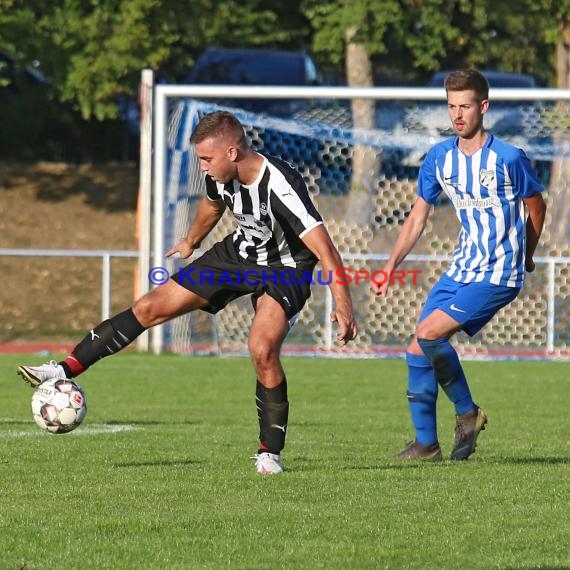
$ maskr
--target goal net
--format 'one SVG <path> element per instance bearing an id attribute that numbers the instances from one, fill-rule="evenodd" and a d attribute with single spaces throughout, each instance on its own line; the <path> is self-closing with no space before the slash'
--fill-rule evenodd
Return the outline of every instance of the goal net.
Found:
<path id="1" fill-rule="evenodd" d="M 365 276 L 381 270 L 414 201 L 419 164 L 429 147 L 450 135 L 446 107 L 438 90 L 403 89 L 400 98 L 363 99 L 360 106 L 346 99 L 313 98 L 293 117 L 282 118 L 247 112 L 235 100 L 220 107 L 214 99 L 200 100 L 170 87 L 157 101 L 155 123 L 155 206 L 154 265 L 165 266 L 172 273 L 188 262 L 164 259 L 163 252 L 187 233 L 197 203 L 205 194 L 204 178 L 188 138 L 202 115 L 220 108 L 230 108 L 244 125 L 249 142 L 256 150 L 283 158 L 300 171 L 348 270 L 359 331 L 357 340 L 341 350 L 335 343 L 335 331 L 328 318 L 333 304 L 328 287 L 318 284 L 288 337 L 283 352 L 291 354 L 370 356 L 401 354 L 413 330 L 426 295 L 448 265 L 460 229 L 450 203 L 443 197 L 433 210 L 423 236 L 400 269 L 404 272 L 386 299 L 375 297 Z M 570 98 L 538 100 L 540 90 L 526 91 L 508 90 L 514 98 L 506 101 L 499 92 L 491 93 L 492 106 L 485 120 L 488 130 L 525 149 L 547 190 L 548 214 L 544 233 L 536 255 L 537 267 L 517 299 L 502 311 L 472 340 L 460 333 L 454 341 L 460 353 L 470 356 L 568 356 L 570 345 L 569 217 L 570 206 Z M 249 297 L 237 300 L 215 316 L 199 312 L 180 317 L 158 329 L 153 344 L 155 351 L 166 350 L 181 353 L 246 354 L 247 336 L 253 315 Z M 227 212 L 202 246 L 204 251 L 234 229 L 233 217 Z M 367 115 L 358 120 L 360 109 Z"/>

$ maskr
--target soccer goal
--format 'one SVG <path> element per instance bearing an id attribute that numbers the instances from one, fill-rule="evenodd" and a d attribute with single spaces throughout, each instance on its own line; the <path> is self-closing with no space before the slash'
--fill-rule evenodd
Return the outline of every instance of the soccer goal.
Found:
<path id="1" fill-rule="evenodd" d="M 220 108 L 230 108 L 245 126 L 248 139 L 256 150 L 286 159 L 301 172 L 348 269 L 360 332 L 357 340 L 347 348 L 339 349 L 328 317 L 333 303 L 327 287 L 318 284 L 287 340 L 285 353 L 338 356 L 376 356 L 402 354 L 427 293 L 446 267 L 456 243 L 459 226 L 448 202 L 444 199 L 435 207 L 423 236 L 403 266 L 401 277 L 385 300 L 373 296 L 367 276 L 381 269 L 415 198 L 417 174 L 423 156 L 432 144 L 450 135 L 443 88 L 350 88 L 242 87 L 159 85 L 154 87 L 153 124 L 152 166 L 152 224 L 145 229 L 152 233 L 151 266 L 175 271 L 185 263 L 165 258 L 164 252 L 187 232 L 198 200 L 204 195 L 204 179 L 188 137 L 202 115 Z M 525 356 L 569 357 L 570 351 L 570 233 L 570 90 L 542 89 L 491 89 L 491 108 L 486 117 L 486 127 L 497 135 L 525 149 L 547 189 L 548 215 L 534 273 L 530 275 L 522 294 L 473 339 L 458 334 L 455 345 L 466 356 L 520 357 Z M 234 302 L 215 317 L 197 311 L 151 331 L 152 350 L 197 354 L 239 354 L 247 352 L 247 333 L 252 317 L 249 298 Z M 299 99 L 306 103 L 291 117 L 249 111 L 251 100 Z M 234 221 L 227 213 L 203 245 L 205 249 L 234 229 Z M 141 288 L 149 287 L 147 272 L 141 269 Z M 148 259 L 151 252 L 143 250 L 140 257 Z M 141 160 L 150 163 L 150 153 Z"/>

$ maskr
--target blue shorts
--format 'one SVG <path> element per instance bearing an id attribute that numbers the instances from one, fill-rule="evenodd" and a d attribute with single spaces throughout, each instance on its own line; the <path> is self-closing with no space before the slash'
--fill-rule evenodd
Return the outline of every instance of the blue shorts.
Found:
<path id="1" fill-rule="evenodd" d="M 462 328 L 469 336 L 473 336 L 487 324 L 499 310 L 514 300 L 522 288 L 501 286 L 485 282 L 460 283 L 444 274 L 429 293 L 419 319 L 419 323 L 435 310 L 439 309 L 460 323 Z"/>

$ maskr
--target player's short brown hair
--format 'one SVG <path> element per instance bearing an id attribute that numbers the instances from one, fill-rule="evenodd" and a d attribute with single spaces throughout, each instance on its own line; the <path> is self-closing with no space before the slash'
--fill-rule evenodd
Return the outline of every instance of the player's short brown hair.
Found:
<path id="1" fill-rule="evenodd" d="M 225 111 L 216 111 L 205 115 L 201 119 L 191 135 L 190 142 L 196 144 L 201 142 L 210 137 L 221 138 L 226 138 L 234 144 L 240 146 L 245 145 L 245 134 L 243 126 L 237 118 L 232 113 Z"/>
<path id="2" fill-rule="evenodd" d="M 474 90 L 479 101 L 488 99 L 489 95 L 489 85 L 487 80 L 477 69 L 461 69 L 463 70 L 452 71 L 446 78 L 444 84 L 446 92 L 453 91 L 459 91 Z"/>

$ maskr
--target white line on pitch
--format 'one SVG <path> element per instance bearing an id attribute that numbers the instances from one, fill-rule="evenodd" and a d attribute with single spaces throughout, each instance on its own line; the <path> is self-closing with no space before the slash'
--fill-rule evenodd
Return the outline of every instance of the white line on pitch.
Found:
<path id="1" fill-rule="evenodd" d="M 128 424 L 98 424 L 89 424 L 84 427 L 79 427 L 68 434 L 60 434 L 63 435 L 72 435 L 76 436 L 87 435 L 96 435 L 132 431 L 141 428 Z M 49 435 L 58 435 L 56 434 L 51 434 L 38 428 L 37 430 L 31 431 L 0 431 L 0 438 L 15 438 L 40 436 Z M 0 423 L 21 423 L 21 420 L 11 420 L 4 418 L 0 418 Z M 31 421 L 28 423 L 32 424 L 35 422 Z"/>

